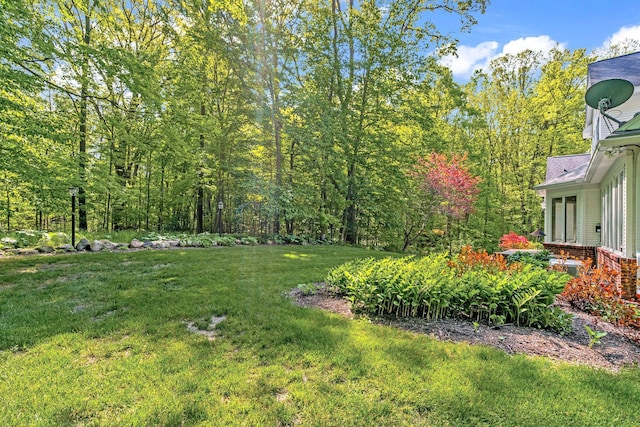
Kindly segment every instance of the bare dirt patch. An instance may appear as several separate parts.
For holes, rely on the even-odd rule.
[[[218,316],[212,316],[209,321],[207,325],[199,325],[194,322],[187,322],[187,328],[190,332],[206,336],[210,341],[215,340],[217,333],[216,327],[220,323],[225,320],[226,320],[226,316],[216,317]]]
[[[441,340],[491,346],[502,350],[509,354],[523,354],[548,357],[555,360],[616,371],[625,366],[640,366],[640,330],[626,327],[618,327],[586,313],[573,309],[565,302],[559,300],[556,304],[563,310],[573,315],[573,323],[571,332],[563,335],[554,332],[532,328],[510,325],[495,327],[483,325],[475,326],[469,321],[450,319],[431,321],[419,318],[371,318],[374,322],[430,336]],[[314,307],[337,313],[349,318],[354,318],[354,314],[348,301],[338,297],[320,286],[314,294],[309,295],[296,288],[288,294],[296,304],[305,307]],[[606,332],[600,343],[589,348],[590,337],[584,325],[594,330]]]

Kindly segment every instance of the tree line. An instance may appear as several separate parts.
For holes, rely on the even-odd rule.
[[[542,225],[540,200],[530,187],[543,180],[546,156],[588,151],[589,144],[582,140],[586,67],[595,54],[558,48],[547,54],[530,51],[500,57],[463,84],[454,81],[451,71],[438,63],[438,57],[455,49],[454,31],[470,31],[489,1],[265,0],[0,0],[0,193],[1,231],[29,228],[59,230],[69,226],[69,187],[78,187],[78,223],[80,230],[138,230],[216,232],[263,236],[288,234],[396,249],[433,246],[458,239],[489,244],[508,231],[528,232]],[[427,206],[430,200],[415,176],[420,161],[433,153],[464,157],[470,171],[479,178],[479,195],[472,212],[454,220]],[[456,16],[460,26],[453,31],[439,24],[444,15]]]

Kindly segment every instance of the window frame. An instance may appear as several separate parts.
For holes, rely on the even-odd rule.
[[[602,208],[601,213],[602,217],[601,236],[601,246],[618,254],[623,254],[626,249],[626,240],[625,236],[626,224],[626,209],[627,195],[626,191],[627,179],[624,166],[611,176],[604,184],[602,188],[601,200]]]
[[[551,230],[552,241],[562,243],[577,243],[577,239],[578,235],[577,230],[578,215],[577,214],[578,198],[577,194],[574,194],[557,197],[553,197],[551,203],[551,221],[552,225]],[[568,219],[573,220],[568,222]],[[570,226],[570,231],[567,227]]]

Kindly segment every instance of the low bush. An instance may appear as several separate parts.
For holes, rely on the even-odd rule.
[[[248,236],[249,237],[243,237],[240,239],[243,245],[248,245],[253,246],[258,244],[259,243],[257,238]]]
[[[353,261],[334,268],[327,277],[327,284],[349,299],[355,307],[373,315],[420,316],[434,320],[451,317],[462,318],[490,324],[512,323],[566,332],[570,326],[570,317],[552,306],[556,295],[562,292],[569,276],[539,268],[530,264],[516,263],[509,265],[501,255],[489,255],[484,252],[475,252],[467,248],[452,261],[442,254],[423,257],[388,258],[380,260],[369,259]]]
[[[600,317],[609,322],[619,326],[631,326],[640,327],[640,308],[635,304],[622,298],[622,289],[617,285],[618,273],[606,266],[594,268],[590,259],[588,260],[579,276],[569,281],[560,297],[566,300],[573,306],[581,310]]]
[[[514,249],[531,249],[535,248],[535,243],[531,242],[524,236],[519,235],[511,231],[510,233],[503,235],[500,240],[499,245],[503,250]]]
[[[507,256],[507,261],[509,264],[516,263],[520,263],[531,264],[541,268],[549,268],[549,259],[550,251],[544,250],[537,253],[521,252],[517,252],[513,254]]]

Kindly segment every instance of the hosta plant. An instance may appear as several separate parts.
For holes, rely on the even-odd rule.
[[[452,260],[442,254],[423,257],[388,258],[380,260],[368,259],[346,263],[331,270],[326,281],[328,285],[351,301],[354,307],[371,314],[401,316],[417,316],[433,319],[453,317],[491,324],[511,323],[558,330],[566,330],[569,319],[551,306],[557,294],[562,292],[568,276],[525,264],[508,265],[503,257],[492,256],[466,248],[458,257]]]

